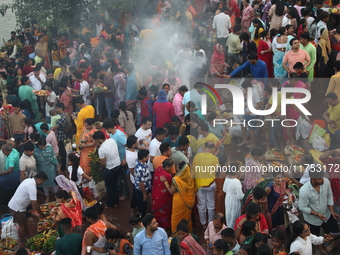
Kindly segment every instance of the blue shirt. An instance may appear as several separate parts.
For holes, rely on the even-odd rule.
[[[137,80],[136,76],[134,72],[131,73],[131,74],[127,76],[126,93],[126,101],[135,100],[138,94],[138,90]]]
[[[151,174],[150,172],[147,164],[143,164],[142,162],[138,161],[136,162],[135,169],[134,174],[135,174],[134,178],[135,178],[134,186],[137,190],[141,190],[140,189],[139,183],[144,182],[145,191],[148,192],[151,190],[152,180]]]
[[[134,243],[134,255],[171,255],[170,250],[168,242],[168,237],[164,229],[159,227],[158,226],[158,230],[155,231],[151,239],[150,238],[146,236],[145,230],[142,231],[135,236]]]
[[[7,172],[8,168],[13,167],[13,170],[11,171],[18,171],[20,170],[19,165],[20,156],[19,152],[15,149],[12,149],[12,152],[7,156],[6,161],[6,165],[5,169]]]
[[[121,131],[117,129],[116,128],[116,132],[114,134],[110,134],[110,138],[111,138],[117,143],[119,155],[121,162],[125,157],[125,153],[126,149],[125,144],[126,146],[127,139],[124,133]]]
[[[265,62],[261,60],[257,60],[259,61],[255,64],[252,64],[248,61],[243,64],[244,65],[240,66],[231,73],[230,75],[233,76],[238,73],[242,71],[247,68],[249,68],[250,71],[254,78],[261,78],[263,79],[265,84],[267,83],[268,73],[267,67]]]

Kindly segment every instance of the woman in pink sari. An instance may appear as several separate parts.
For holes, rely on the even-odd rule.
[[[174,163],[171,159],[165,159],[162,164],[162,167],[159,167],[155,170],[154,175],[152,189],[152,212],[160,227],[167,229],[171,229],[171,223],[172,201],[172,194],[168,193],[167,187],[172,185],[172,176],[170,173]]]
[[[242,17],[241,23],[242,31],[243,32],[249,33],[249,28],[254,17],[254,11],[252,7],[250,5],[250,0],[243,0],[244,10],[243,8]]]

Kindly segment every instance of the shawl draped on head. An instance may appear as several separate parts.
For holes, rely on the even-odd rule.
[[[198,244],[194,238],[190,235],[183,239],[183,240],[180,244],[180,246],[182,249],[181,255],[206,255],[206,253],[202,247],[202,246]]]
[[[158,94],[158,97],[156,101],[158,103],[165,103],[169,102],[167,99],[167,94],[165,90],[160,90]]]
[[[324,59],[324,64],[326,64],[328,62],[329,58],[329,54],[331,51],[331,46],[329,38],[329,34],[327,29],[324,29],[324,30],[319,41],[318,42],[319,47],[320,45],[321,50],[321,54]]]
[[[211,64],[224,64],[225,59],[224,54],[223,52],[219,52],[218,49],[220,45],[221,44],[216,44],[214,47],[214,51],[211,58]]]

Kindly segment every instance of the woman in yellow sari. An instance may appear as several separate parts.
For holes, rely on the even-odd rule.
[[[93,126],[95,122],[93,118],[89,118],[85,120],[83,130],[80,137],[80,143],[78,146],[79,149],[81,149],[81,154],[79,166],[82,168],[87,175],[91,176],[89,163],[90,161],[89,153],[95,149],[96,143],[93,139],[92,137],[94,133],[98,130],[93,127]]]
[[[190,233],[192,230],[192,226],[191,213],[195,203],[195,186],[194,179],[190,175],[190,169],[189,165],[183,162],[179,164],[180,169],[177,174],[173,178],[171,186],[167,185],[167,182],[164,182],[168,191],[173,195],[173,202],[171,220],[171,229],[172,233],[176,232],[177,226],[184,218],[188,223]]]
[[[35,47],[35,52],[36,56],[35,61],[36,59],[36,64],[40,62],[42,61],[40,60],[44,60],[45,64],[44,65],[46,69],[50,69],[50,61],[48,48],[48,44],[45,40],[44,36],[42,35],[41,34],[38,38],[38,42]]]

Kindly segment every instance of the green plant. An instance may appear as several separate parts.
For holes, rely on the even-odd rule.
[[[89,163],[91,175],[93,180],[94,180],[95,184],[102,181],[101,173],[100,170],[101,170],[100,159],[98,155],[98,151],[96,148],[95,150],[90,152],[89,155],[89,156],[91,159]]]

